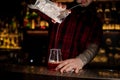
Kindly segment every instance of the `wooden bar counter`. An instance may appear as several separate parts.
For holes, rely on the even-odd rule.
[[[101,69],[86,69],[80,70],[80,72],[78,74],[70,72],[68,73],[62,73],[62,74],[59,72],[55,71],[51,71],[46,68],[48,67],[42,66],[38,66],[28,65],[24,65],[9,63],[2,63],[4,62],[0,63],[0,80],[120,80],[120,71],[118,70]]]

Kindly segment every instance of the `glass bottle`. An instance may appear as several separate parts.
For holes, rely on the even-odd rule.
[[[105,7],[104,13],[104,17],[105,23],[110,23],[111,21],[111,15],[110,4],[108,2]]]

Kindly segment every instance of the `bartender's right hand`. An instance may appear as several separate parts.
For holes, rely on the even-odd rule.
[[[69,12],[67,13],[71,13],[71,10],[67,10],[66,8],[67,8],[67,5],[65,4],[63,4],[59,2],[54,2],[55,4],[63,10],[66,10]],[[55,23],[56,23],[56,21],[52,19],[52,22]]]

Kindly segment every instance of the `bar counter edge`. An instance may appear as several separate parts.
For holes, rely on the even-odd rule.
[[[11,79],[12,80],[120,80],[120,71],[116,70],[98,69],[84,69],[80,70],[80,72],[76,74],[76,73],[71,72],[67,73],[61,73],[58,71],[52,71],[47,69],[47,67],[43,66],[26,65],[15,64],[9,63],[8,63],[0,63],[0,80],[7,80]]]

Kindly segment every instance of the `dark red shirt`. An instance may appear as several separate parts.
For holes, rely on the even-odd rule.
[[[97,16],[96,12],[95,7],[90,5],[91,6],[85,7],[80,7],[80,6],[73,9],[72,10],[71,14],[68,16],[67,17],[61,24],[56,23],[51,26],[50,36],[49,49],[52,48],[60,48],[62,51],[63,60],[66,59],[75,57],[82,53],[85,49],[86,51],[87,46],[89,46],[89,44],[94,43],[98,45],[100,45],[102,37],[102,24],[100,20]]]
[[[83,8],[79,7],[77,8],[72,10],[72,13],[60,24],[55,24],[52,26],[52,30],[51,33],[49,49],[52,48],[60,48],[62,51],[63,59],[65,59],[72,58],[77,56],[85,50],[89,44],[94,43],[98,45],[100,44],[102,35],[102,25],[100,20],[97,16],[96,12],[92,10],[93,9],[86,7],[88,8]]]

